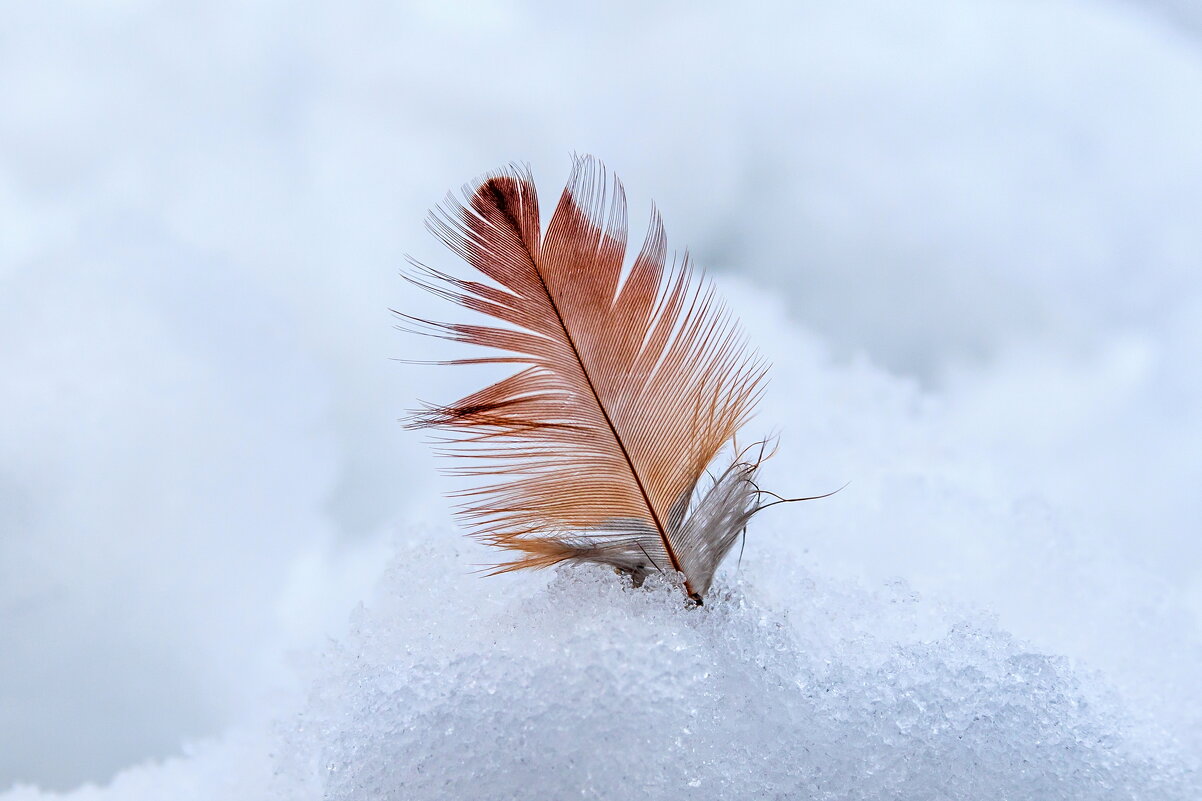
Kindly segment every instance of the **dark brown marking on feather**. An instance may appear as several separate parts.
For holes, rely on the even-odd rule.
[[[517,401],[505,401],[492,404],[482,404],[459,407],[445,407],[431,408],[418,413],[410,426],[414,428],[446,426],[453,426],[457,423],[469,421],[474,425],[493,426],[525,431],[544,429],[571,430],[585,430],[584,426],[563,422],[534,422],[526,421],[519,417],[510,417],[499,414],[492,414],[495,410],[512,405]]]
[[[512,207],[511,199],[520,195],[516,190],[517,183],[514,179],[506,177],[494,177],[486,181],[477,189],[473,204],[474,209],[479,213],[483,214],[486,199],[498,210],[515,229],[521,231],[520,222]]]
[[[447,408],[445,411],[448,421],[464,419],[470,417],[480,417],[508,405],[512,405],[514,401],[503,401],[498,403],[480,404]]]

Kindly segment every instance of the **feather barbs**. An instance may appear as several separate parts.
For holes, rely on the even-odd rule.
[[[426,407],[410,424],[439,430],[441,451],[455,458],[453,473],[488,478],[485,484],[461,491],[460,520],[482,542],[515,552],[515,558],[496,567],[503,571],[575,560],[605,563],[637,578],[653,570],[682,573],[686,592],[699,603],[721,561],[758,505],[754,476],[760,462],[737,452],[706,494],[698,495],[699,481],[750,415],[762,391],[766,366],[746,345],[742,333],[709,284],[696,275],[687,257],[667,267],[665,229],[655,212],[640,250],[626,271],[627,222],[624,189],[595,160],[579,158],[544,233],[533,179],[525,168],[509,167],[464,190],[466,203],[450,197],[429,216],[428,229],[492,283],[462,279],[418,264],[410,281],[501,324],[440,323],[407,317],[433,335],[491,349],[491,355],[451,362],[514,364],[517,372],[450,405]]]

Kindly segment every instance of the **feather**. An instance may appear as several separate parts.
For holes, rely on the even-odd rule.
[[[501,363],[517,365],[515,373],[450,405],[427,405],[409,424],[439,430],[440,452],[455,458],[450,471],[482,482],[460,493],[459,518],[478,540],[515,553],[493,572],[575,561],[597,561],[632,575],[638,584],[649,571],[683,574],[684,592],[699,604],[720,562],[758,508],[755,475],[765,451],[753,459],[732,446],[737,430],[749,418],[762,390],[766,366],[746,345],[743,335],[708,283],[696,274],[687,256],[667,267],[664,226],[654,210],[642,247],[624,274],[627,229],[625,195],[621,183],[591,158],[578,159],[544,234],[535,187],[528,169],[513,166],[485,176],[475,187],[464,187],[464,202],[451,196],[428,217],[428,228],[490,282],[462,279],[415,263],[409,280],[500,324],[437,323],[401,314],[421,332],[491,349],[492,355],[443,362],[454,364]],[[703,495],[697,485],[723,451],[733,456]]]

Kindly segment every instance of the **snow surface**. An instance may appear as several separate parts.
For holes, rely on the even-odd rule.
[[[118,777],[107,792],[85,787],[71,798],[180,799],[465,799],[642,797],[872,799],[898,798],[1195,799],[1198,778],[1163,737],[1147,737],[1103,681],[1058,657],[1032,652],[978,613],[958,613],[925,601],[899,580],[871,594],[794,565],[748,567],[754,578],[732,577],[712,591],[706,608],[686,609],[679,589],[657,579],[636,591],[602,568],[563,569],[544,580],[481,581],[459,569],[464,556],[443,542],[405,545],[368,606],[356,612],[348,638],[325,653],[303,710],[271,731],[243,732],[195,750],[187,759],[132,770]],[[6,798],[23,801],[45,796],[19,787]]]
[[[1134,736],[1125,714],[1103,688],[1059,658],[1031,652],[984,619],[945,614],[924,603],[901,582],[871,596],[791,566],[773,581],[793,601],[776,604],[754,584],[717,587],[702,610],[684,609],[678,590],[665,584],[649,592],[630,591],[603,570],[563,570],[547,585],[480,586],[430,548],[409,551],[386,579],[386,593],[355,622],[354,632],[315,691],[296,753],[308,753],[313,795],[334,799],[639,797],[880,799],[885,798],[1192,798],[1199,787],[1160,746]],[[442,565],[441,580],[421,581],[426,565]]]
[[[0,48],[0,346],[6,358],[0,433],[0,799],[318,798],[629,797],[760,798],[1202,798],[1202,388],[1202,47],[1195,31],[1135,4],[1078,1],[746,4],[623,3],[587,12],[549,3],[396,4],[49,2],[5,6]],[[628,592],[613,575],[582,570],[484,580],[467,572],[489,557],[452,530],[428,450],[394,422],[417,399],[447,399],[480,383],[481,375],[397,365],[416,345],[390,330],[389,306],[440,314],[395,277],[406,252],[454,268],[420,226],[426,208],[450,187],[511,159],[529,159],[548,199],[559,191],[572,149],[599,155],[626,180],[636,230],[655,197],[675,247],[692,246],[775,369],[752,434],[779,432],[782,449],[764,476],[771,489],[809,495],[853,483],[830,500],[771,510],[756,519],[740,569],[728,564],[715,602],[688,613],[669,591]]]

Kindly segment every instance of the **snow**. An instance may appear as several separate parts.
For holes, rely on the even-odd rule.
[[[637,591],[601,567],[563,569],[540,577],[484,582],[458,569],[463,559],[447,537],[428,530],[400,550],[372,599],[355,613],[348,636],[323,654],[307,702],[273,731],[241,732],[193,750],[186,759],[129,770],[104,791],[84,787],[69,798],[157,799],[168,788],[173,798],[486,799],[545,796],[670,798],[687,788],[691,797],[860,799],[1005,797],[1052,799],[1194,798],[1197,776],[1163,736],[1144,732],[1103,680],[1064,659],[1032,651],[977,612],[964,613],[926,601],[899,579],[871,593],[791,565],[750,565],[715,588],[703,609],[685,608],[679,588],[657,578]],[[9,801],[42,799],[32,788],[16,788]]]
[[[305,714],[299,751],[308,753],[313,796],[338,799],[521,797],[532,788],[549,797],[671,797],[687,786],[692,797],[861,799],[906,797],[1191,798],[1181,767],[1131,734],[1130,723],[1102,687],[1060,658],[1030,652],[989,622],[936,610],[899,582],[871,595],[792,567],[782,585],[794,599],[776,604],[750,580],[721,586],[704,609],[686,609],[672,586],[632,592],[603,570],[562,570],[549,581],[499,587],[456,575],[452,559],[427,546],[406,551],[372,606],[357,617],[350,641],[337,651]],[[425,578],[429,565],[444,567],[433,582]]]
[[[43,3],[6,8],[0,38],[0,346],[5,358],[0,468],[0,799],[139,799],[589,796],[735,798],[1195,798],[1202,795],[1202,494],[1202,269],[1202,43],[1162,9],[1110,2],[979,3],[619,4],[601,12],[544,4],[169,4],[135,0],[121,4]],[[388,306],[440,314],[395,276],[407,251],[439,267],[456,267],[420,227],[425,210],[449,188],[511,159],[529,159],[547,199],[558,193],[572,150],[597,154],[626,181],[635,229],[656,199],[674,247],[692,246],[775,369],[751,434],[779,433],[782,449],[765,470],[767,487],[794,495],[848,488],[826,501],[770,509],[754,522],[742,562],[720,573],[720,600],[688,612],[665,587],[636,593],[606,572],[571,570],[484,580],[468,571],[489,556],[453,531],[428,449],[394,421],[418,399],[454,398],[482,377],[390,362],[420,346],[391,330]]]

